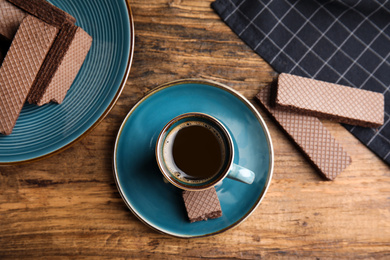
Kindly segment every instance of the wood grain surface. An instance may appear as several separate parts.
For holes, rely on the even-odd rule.
[[[255,93],[278,76],[271,67],[248,47],[223,23],[210,6],[211,0],[130,0],[135,23],[135,50],[133,63],[128,81],[117,104],[105,119],[87,137],[61,153],[37,162],[16,166],[0,167],[0,259],[54,259],[61,258],[84,259],[134,258],[169,259],[277,259],[390,259],[390,168],[340,125],[329,121],[322,121],[352,157],[353,163],[333,182],[323,181],[315,171],[274,123],[267,117],[254,100]],[[193,239],[180,239],[157,233],[139,221],[128,209],[120,197],[113,178],[112,163],[114,140],[122,120],[135,103],[148,91],[165,82],[190,77],[209,79],[223,83],[237,90],[249,99],[259,110],[270,129],[275,151],[275,163],[274,176],[267,194],[262,203],[250,217],[238,227],[215,236]]]

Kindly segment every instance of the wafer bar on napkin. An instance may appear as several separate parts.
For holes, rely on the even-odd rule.
[[[384,98],[383,94],[365,90],[340,85],[289,74],[283,73],[279,75],[277,92],[276,103],[282,109],[297,111],[305,114],[332,120],[343,123],[354,125],[359,125],[365,127],[380,127],[384,122]]]
[[[0,68],[0,132],[7,135],[11,133],[25,101],[28,93],[45,57],[57,34],[58,29],[45,23],[34,17],[29,15],[22,22],[16,34]]]
[[[0,0],[0,34],[7,38],[8,40],[12,40],[17,31],[18,27],[19,29],[20,24],[27,14],[22,10],[17,7],[11,3],[5,0]]]
[[[183,197],[188,216],[191,223],[194,222],[211,219],[217,218],[222,216],[222,212],[219,200],[216,191],[214,187],[208,189],[200,191],[183,191],[182,195]]]
[[[59,8],[51,4],[45,0],[6,0],[28,13],[35,16],[41,20],[49,24],[58,28],[61,28],[65,22],[75,23],[76,19],[72,16]]]
[[[269,114],[282,128],[315,167],[327,180],[334,180],[351,162],[351,157],[345,152],[343,148],[323,125],[318,118],[292,112],[284,111],[271,106],[271,87],[267,86],[260,91],[256,96],[260,104]]]
[[[62,28],[57,37],[45,60],[33,85],[28,96],[27,101],[38,105],[43,105],[51,101],[61,104],[66,95],[66,94],[78,73],[87,55],[92,43],[92,38],[81,28],[67,22]]]

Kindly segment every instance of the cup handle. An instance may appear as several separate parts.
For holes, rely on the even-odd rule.
[[[232,167],[227,176],[228,178],[242,182],[248,184],[252,184],[255,178],[255,173],[248,169],[238,165],[234,164],[233,163]]]

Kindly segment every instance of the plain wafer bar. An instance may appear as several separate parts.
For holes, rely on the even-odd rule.
[[[12,40],[17,31],[18,27],[19,29],[20,24],[27,14],[22,10],[17,7],[11,3],[5,0],[0,0],[0,34],[9,40]]]
[[[59,8],[53,5],[45,0],[6,0],[8,1],[26,12],[32,15],[49,24],[58,28],[61,28],[65,22],[75,23],[76,19],[72,16]]]
[[[183,197],[188,217],[191,223],[193,222],[211,219],[217,218],[222,216],[222,211],[218,197],[216,191],[214,187],[208,189],[200,191],[183,191],[182,195]]]
[[[58,29],[41,21],[35,17],[28,15],[22,22],[16,34],[0,68],[0,132],[7,135],[11,133],[25,101],[28,93],[45,57],[57,34]]]
[[[345,152],[343,148],[323,125],[318,118],[293,112],[283,111],[277,108],[271,107],[271,87],[267,86],[260,91],[256,96],[260,104],[265,110],[281,127],[304,154],[319,172],[328,180],[334,180],[351,162],[350,156]]]
[[[276,102],[277,105],[284,109],[292,110],[314,116],[348,124],[366,127],[380,127],[384,122],[384,98],[383,94],[321,81],[283,73],[279,75]]]

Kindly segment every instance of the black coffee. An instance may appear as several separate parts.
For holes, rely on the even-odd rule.
[[[174,161],[177,167],[187,175],[186,178],[199,180],[208,178],[214,176],[221,169],[223,162],[223,153],[220,139],[216,135],[213,131],[208,128],[198,125],[194,125],[185,127],[179,130],[174,140],[172,151]]]

